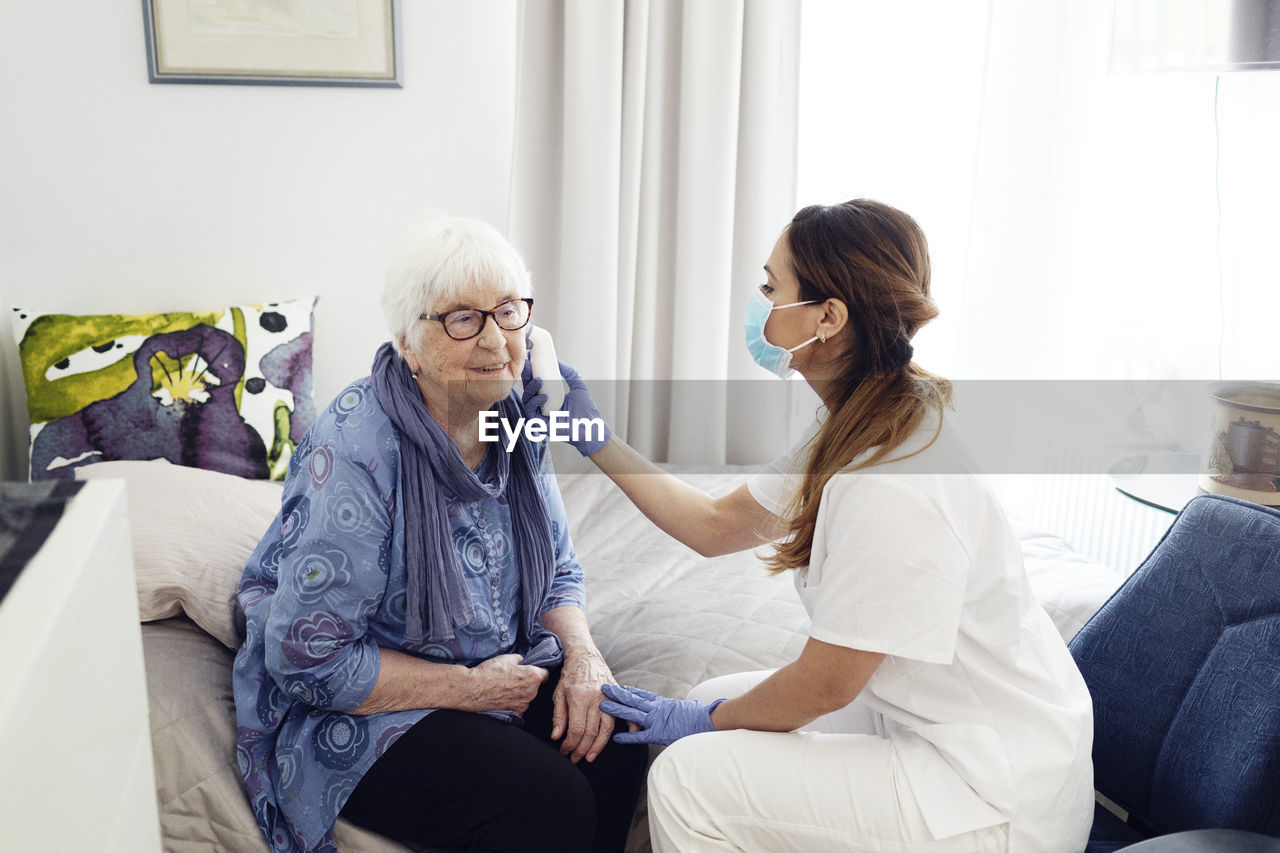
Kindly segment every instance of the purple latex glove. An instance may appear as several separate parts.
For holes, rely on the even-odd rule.
[[[602,691],[607,699],[601,703],[600,710],[617,718],[641,725],[642,731],[614,734],[613,741],[617,743],[647,743],[668,745],[684,736],[717,730],[710,719],[711,713],[724,699],[707,704],[695,700],[667,698],[638,688],[622,685],[603,684]]]
[[[543,379],[533,377],[532,370],[532,359],[526,358],[521,377],[523,388],[521,398],[521,408],[526,419],[544,419],[543,408],[548,401],[548,395],[542,392]]]
[[[603,426],[603,436],[598,428],[579,429],[579,439],[568,441],[584,456],[590,456],[604,447],[612,437],[612,429],[600,413],[585,382],[574,368],[559,360],[559,370],[569,390],[557,411],[567,412],[570,422],[597,419]],[[549,399],[542,391],[542,379],[533,377],[531,361],[527,358],[522,373],[523,389],[521,399],[521,406],[525,417],[529,419],[546,419],[543,409]]]

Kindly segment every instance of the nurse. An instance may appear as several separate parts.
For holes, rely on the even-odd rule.
[[[1087,689],[1056,629],[1031,595],[1015,536],[994,497],[984,488],[946,417],[951,384],[914,364],[911,339],[935,314],[926,239],[913,218],[879,202],[858,200],[800,210],[774,246],[746,318],[746,343],[756,361],[780,377],[799,371],[825,403],[807,438],[739,489],[718,499],[663,473],[614,436],[578,447],[668,534],[707,556],[773,543],[765,564],[773,572],[791,572],[813,627],[798,659],[775,671],[737,674],[702,683],[685,699],[666,698],[628,686],[605,685],[603,710],[631,723],[615,741],[667,744],[648,777],[650,830],[657,853],[711,851],[1080,851],[1086,844],[1093,814],[1091,701]],[[599,416],[588,389],[574,369],[561,365],[570,390],[562,407],[575,417]],[[525,392],[527,415],[544,403],[535,380]]]

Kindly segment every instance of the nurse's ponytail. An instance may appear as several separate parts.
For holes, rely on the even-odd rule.
[[[834,387],[821,389],[829,414],[797,463],[805,465],[805,474],[784,515],[789,522],[790,536],[778,544],[767,564],[774,572],[808,566],[823,488],[836,472],[867,467],[895,457],[892,452],[921,427],[931,413],[940,413],[951,401],[951,383],[914,364],[911,340],[919,328],[939,314],[930,294],[930,267],[927,242],[917,223],[904,212],[877,202],[859,198],[839,205],[806,207],[796,214],[786,232],[802,301],[836,298],[846,305],[851,335],[842,336],[847,348],[838,355]]]

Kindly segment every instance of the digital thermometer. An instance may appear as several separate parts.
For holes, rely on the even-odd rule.
[[[538,326],[531,326],[527,338],[530,348],[530,357],[533,377],[543,379],[541,393],[546,394],[549,399],[543,411],[549,412],[558,409],[562,404],[568,390],[560,374],[558,360],[550,333]]]

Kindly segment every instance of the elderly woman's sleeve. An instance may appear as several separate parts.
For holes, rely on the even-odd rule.
[[[354,462],[339,445],[313,442],[307,451],[313,459],[294,460],[282,513],[282,534],[277,559],[278,585],[264,629],[266,667],[282,691],[318,709],[346,711],[356,708],[371,693],[380,671],[380,651],[374,638],[368,634],[368,624],[382,602],[388,580],[393,521],[391,495],[382,493],[369,466]]]
[[[569,533],[569,527],[563,500],[551,465],[550,454],[544,452],[541,464],[541,478],[551,524],[556,567],[545,610],[572,604],[586,611],[586,602],[583,570],[577,559]]]

